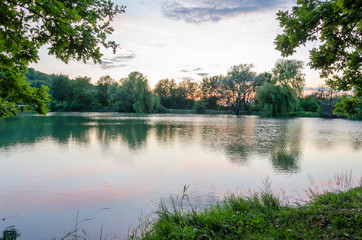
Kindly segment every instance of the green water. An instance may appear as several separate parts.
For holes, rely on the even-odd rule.
[[[115,234],[120,238],[124,237],[128,229],[136,226],[140,217],[157,209],[159,200],[168,198],[171,194],[180,195],[184,186],[190,184],[189,195],[194,204],[201,207],[209,205],[231,192],[245,193],[250,189],[257,190],[265,178],[270,178],[274,192],[284,190],[291,199],[303,196],[303,190],[312,183],[323,185],[337,173],[351,171],[357,177],[362,176],[362,122],[337,119],[298,118],[292,119],[267,119],[254,116],[243,116],[239,117],[228,115],[213,116],[201,115],[130,115],[114,113],[58,113],[43,117],[30,115],[0,120],[0,216],[3,228],[14,225],[21,233],[20,239],[49,239],[62,236],[75,225],[78,210],[80,220],[88,218],[80,224],[91,238],[99,238],[101,226],[109,238]]]

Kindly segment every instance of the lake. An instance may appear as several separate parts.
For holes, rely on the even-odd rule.
[[[153,115],[142,115],[114,113],[51,113],[46,117],[29,114],[19,117],[0,120],[0,216],[2,229],[12,225],[22,233],[20,239],[32,240],[60,238],[73,228],[78,217],[79,226],[85,230],[89,239],[98,239],[102,228],[103,236],[124,238],[129,230],[137,226],[139,219],[157,209],[160,199],[167,199],[171,196],[181,195],[185,185],[189,185],[187,193],[192,203],[199,207],[208,206],[231,193],[243,193],[260,188],[267,177],[272,184],[272,188],[276,193],[282,190],[292,199],[303,198],[305,189],[312,184],[324,186],[337,174],[351,171],[356,178],[362,176],[362,122],[339,119],[302,118],[282,119],[271,119],[251,116],[215,115],[179,115],[173,114]]]

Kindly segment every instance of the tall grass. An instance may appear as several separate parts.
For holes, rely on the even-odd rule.
[[[129,234],[129,239],[362,239],[362,232],[360,228],[362,224],[362,189],[361,178],[354,182],[351,174],[344,173],[336,175],[334,179],[330,180],[329,187],[321,189],[311,186],[306,192],[310,201],[302,200],[295,204],[283,199],[284,195],[277,195],[272,192],[269,180],[264,181],[262,190],[251,192],[246,197],[233,194],[205,209],[198,209],[191,205],[186,192],[189,187],[185,186],[181,197],[171,198],[169,204],[162,200],[154,216],[144,219],[139,227]]]

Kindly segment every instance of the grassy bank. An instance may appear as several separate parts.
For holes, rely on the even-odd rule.
[[[181,200],[172,202],[171,206],[167,206],[163,201],[160,205],[160,209],[156,212],[157,217],[153,221],[149,220],[144,222],[128,239],[249,239],[362,239],[362,185],[343,192],[332,192],[313,197],[311,201],[306,204],[293,205],[283,204],[281,200],[269,191],[261,193],[255,193],[248,197],[229,196],[223,201],[203,210],[193,209],[190,204],[186,209],[181,203],[188,199],[186,194]]]

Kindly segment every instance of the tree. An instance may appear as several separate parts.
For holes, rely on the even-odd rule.
[[[256,73],[250,70],[253,66],[252,64],[246,65],[248,64],[242,64],[238,65],[232,66],[223,82],[223,98],[225,98],[225,104],[231,108],[236,115],[240,114],[241,110],[246,110],[248,101],[251,99],[254,81],[255,81]]]
[[[108,75],[104,76],[103,76],[97,81],[96,85],[97,89],[97,98],[100,103],[104,106],[108,106],[110,102],[110,97],[108,89],[109,89],[111,85],[115,83],[115,80]]]
[[[326,117],[330,118],[335,117],[334,113],[333,112],[335,108],[335,106],[339,99],[336,91],[331,88],[324,86],[320,86],[317,91],[313,93],[320,105],[320,115]]]
[[[68,76],[62,75],[58,75],[53,79],[51,87],[51,93],[53,98],[61,102],[63,109],[64,107],[64,101],[69,99],[70,97],[71,91],[71,87],[70,78],[69,80]]]
[[[27,110],[33,109],[40,114],[47,114],[46,103],[49,99],[46,87],[32,88],[24,79],[28,64],[36,62],[39,58],[37,49],[49,43],[49,53],[66,63],[71,59],[87,61],[91,59],[95,62],[101,63],[100,46],[111,48],[115,51],[118,46],[114,41],[107,41],[107,36],[112,33],[113,29],[110,24],[116,14],[124,12],[125,6],[120,7],[107,0],[73,0],[65,1],[55,0],[51,1],[3,0],[0,4],[1,15],[0,20],[0,118],[16,114],[21,109],[21,105],[25,105]]]
[[[74,80],[70,81],[71,91],[70,100],[69,98],[70,108],[72,110],[80,110],[89,109],[92,105],[92,104],[95,100],[95,91],[94,86],[90,82],[91,79],[87,77],[78,77]]]
[[[195,100],[199,97],[199,85],[195,82],[193,82],[189,80],[184,80],[178,84],[179,93],[186,99]]]
[[[225,76],[219,75],[218,76],[204,77],[200,85],[200,89],[202,97],[203,100],[207,102],[206,107],[210,109],[213,109],[217,107],[217,102],[220,100],[221,96],[221,86]]]
[[[25,75],[26,79],[25,80],[29,82],[31,85],[31,87],[41,88],[41,85],[51,87],[53,78],[56,76],[54,75],[50,75],[37,71],[32,68],[28,68],[28,71]]]
[[[165,98],[171,97],[175,92],[176,87],[177,89],[177,85],[174,79],[168,80],[170,79],[161,79],[163,80],[159,80],[155,86],[154,90],[153,91],[155,94],[161,97],[161,100]]]
[[[153,92],[160,97],[162,105],[168,108],[191,108],[193,104],[195,99],[199,97],[199,88],[198,84],[189,80],[185,80],[181,82],[177,85],[174,79],[170,79],[172,80],[166,79],[161,79],[155,86]]]
[[[280,25],[283,29],[283,33],[278,35],[275,40],[276,49],[282,52],[282,56],[287,56],[292,55],[297,47],[304,44],[309,41],[318,42],[318,47],[313,48],[310,52],[310,60],[309,65],[315,69],[321,70],[320,76],[327,79],[327,84],[337,91],[348,91],[353,90],[355,94],[353,97],[343,99],[347,105],[355,105],[350,107],[340,108],[343,111],[356,110],[361,103],[362,91],[362,40],[361,36],[362,28],[361,20],[362,2],[351,0],[328,0],[324,1],[306,0],[298,0],[297,6],[293,7],[292,12],[286,11],[279,11],[277,14]]]
[[[272,83],[279,85],[285,86],[289,86],[297,91],[300,96],[305,85],[305,75],[302,71],[304,65],[302,61],[294,60],[279,59],[276,63],[274,68],[272,70],[273,75],[272,76]]]
[[[312,95],[307,96],[303,98],[299,98],[299,106],[301,111],[314,112],[318,112],[318,111],[320,107],[317,99],[315,95],[312,94]]]
[[[274,85],[269,83],[258,89],[257,92],[258,106],[260,110],[264,116],[283,117],[289,116],[291,112],[295,111],[297,107],[298,103],[298,99],[295,90],[287,86]]]
[[[120,111],[141,113],[152,112],[154,111],[156,101],[155,97],[150,90],[147,78],[141,73],[137,72],[131,72],[128,77],[120,80],[120,88],[118,98],[116,104],[119,108]]]

